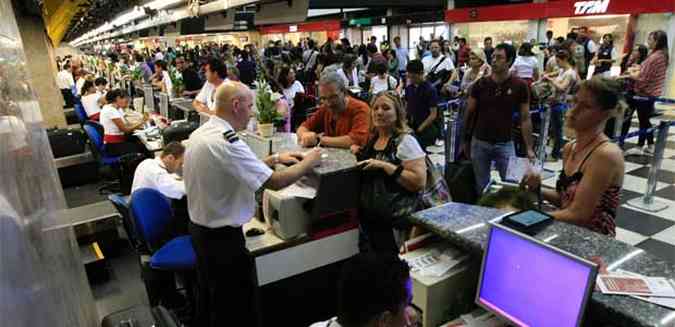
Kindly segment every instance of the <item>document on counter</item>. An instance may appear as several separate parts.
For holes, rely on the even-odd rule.
[[[617,294],[641,296],[675,298],[675,286],[672,280],[662,277],[648,277],[636,275],[618,274],[612,274],[608,275],[599,275],[597,278],[597,284],[603,294]]]
[[[412,271],[418,273],[423,276],[436,277],[441,277],[447,273],[458,264],[468,258],[468,256],[460,254],[458,250],[450,247],[443,249],[434,249],[424,254],[407,259],[406,260],[410,266]]]
[[[315,199],[317,192],[316,188],[303,180],[304,178],[297,182],[279,191],[282,194],[286,196],[298,197],[308,199]]]
[[[675,298],[661,297],[655,297],[639,296],[631,295],[631,297],[648,302],[652,303],[672,309],[675,309]],[[619,269],[616,272],[620,274],[628,276],[641,277],[645,277],[645,276],[635,273]]]

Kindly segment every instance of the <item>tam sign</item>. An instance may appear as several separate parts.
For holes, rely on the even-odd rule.
[[[605,14],[607,11],[611,0],[601,0],[599,1],[579,1],[574,3],[575,10],[574,14],[577,15],[600,14]]]

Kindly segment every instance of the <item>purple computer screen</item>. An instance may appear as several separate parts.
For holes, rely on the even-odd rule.
[[[589,275],[594,273],[594,269],[586,264],[519,236],[501,228],[492,227],[488,246],[483,265],[483,272],[478,296],[478,300],[482,305],[507,318],[519,326],[554,326],[559,327],[576,326],[583,309],[585,293],[588,285]]]

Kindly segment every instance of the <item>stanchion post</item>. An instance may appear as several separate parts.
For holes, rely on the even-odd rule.
[[[653,197],[657,184],[657,177],[663,160],[663,156],[668,135],[670,126],[670,121],[661,121],[658,128],[658,134],[655,146],[655,150],[649,172],[647,182],[647,187],[644,195],[642,196],[628,201],[628,205],[651,212],[657,212],[668,208],[667,204],[655,200]]]
[[[541,166],[539,168],[543,169],[543,166],[546,159],[546,141],[548,138],[548,133],[550,124],[551,114],[551,110],[550,106],[546,104],[542,104],[543,109],[540,113],[540,127],[538,145],[538,159]]]
[[[451,109],[448,105],[446,120],[446,132],[444,144],[445,160],[446,164],[454,162],[456,157],[456,137],[458,126],[459,114]]]

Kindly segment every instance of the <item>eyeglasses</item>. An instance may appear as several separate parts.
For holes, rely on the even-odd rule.
[[[319,101],[323,103],[332,102],[330,103],[337,101],[339,97],[339,94],[335,94],[327,96],[321,96],[319,97]]]

